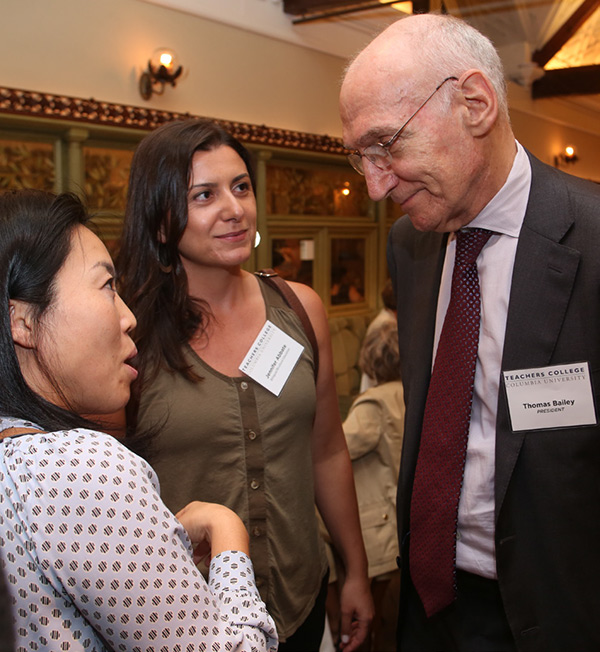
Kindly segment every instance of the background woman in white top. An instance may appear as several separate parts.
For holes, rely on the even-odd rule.
[[[398,548],[396,516],[396,492],[403,438],[405,409],[398,348],[398,331],[395,320],[388,321],[366,334],[359,358],[360,369],[373,380],[374,386],[364,392],[355,400],[343,425],[352,464],[358,500],[362,532],[368,559],[368,570],[375,607],[370,649],[374,652],[384,652],[395,648],[394,634],[400,571],[397,566]]]

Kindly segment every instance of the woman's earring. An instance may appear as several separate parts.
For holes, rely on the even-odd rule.
[[[259,245],[261,241],[261,237],[259,232],[257,230],[255,236],[254,248],[257,248]]]

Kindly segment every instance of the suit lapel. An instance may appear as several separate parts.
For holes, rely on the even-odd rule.
[[[571,295],[580,257],[579,252],[560,243],[573,224],[569,209],[567,191],[558,174],[532,157],[532,185],[526,213],[517,248],[508,313],[502,364],[502,371],[545,366],[551,363]],[[504,388],[501,380],[496,433],[496,517],[497,519],[525,434],[512,432]],[[551,183],[546,183],[550,175],[557,176]]]
[[[403,344],[400,354],[406,406],[405,421],[405,435],[403,445],[399,483],[399,495],[403,497],[398,502],[398,525],[406,532],[409,515],[409,498],[418,454],[424,409],[431,373],[437,299],[448,234],[420,233],[410,229],[410,236],[415,241],[405,249],[409,252],[410,264],[401,266],[407,273],[400,279],[401,291],[398,295],[399,328],[403,332],[400,340]],[[404,242],[400,242],[398,255],[404,255]]]

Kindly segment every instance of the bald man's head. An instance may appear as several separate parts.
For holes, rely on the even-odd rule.
[[[502,66],[496,51],[488,39],[463,21],[447,16],[424,14],[409,17],[396,21],[370,43],[348,66],[340,92],[340,110],[345,146],[354,151],[351,164],[365,176],[370,196],[375,200],[389,198],[402,205],[417,229],[445,231],[454,230],[468,224],[504,183],[516,151],[516,147],[509,123]]]
[[[354,90],[359,85],[372,90],[378,85],[387,84],[408,85],[407,92],[419,85],[426,88],[437,81],[450,76],[457,76],[469,69],[479,69],[488,78],[498,98],[500,113],[508,118],[506,90],[502,63],[492,43],[482,34],[462,20],[450,16],[433,14],[418,14],[401,19],[393,23],[367,45],[348,65],[341,88],[341,106],[345,106],[349,87]]]

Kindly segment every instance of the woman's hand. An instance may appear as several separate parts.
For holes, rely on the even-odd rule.
[[[353,652],[367,639],[374,613],[373,602],[368,579],[361,575],[355,579],[347,577],[342,587],[340,598],[341,621],[340,626],[340,649],[346,652]]]
[[[202,559],[209,567],[211,558],[224,551],[231,550],[239,551],[249,555],[249,537],[243,522],[231,509],[219,504],[193,501],[177,513],[176,517],[186,530],[194,548],[194,561],[197,565]]]
[[[340,633],[342,638],[341,647],[345,652],[354,652],[367,637],[374,611],[367,571],[367,560],[361,532],[352,467],[341,422],[336,391],[331,342],[327,317],[321,300],[312,289],[302,285],[291,283],[309,316],[314,329],[319,349],[319,365],[316,412],[311,439],[316,503],[333,543],[343,563],[346,577],[341,594],[341,614]]]

